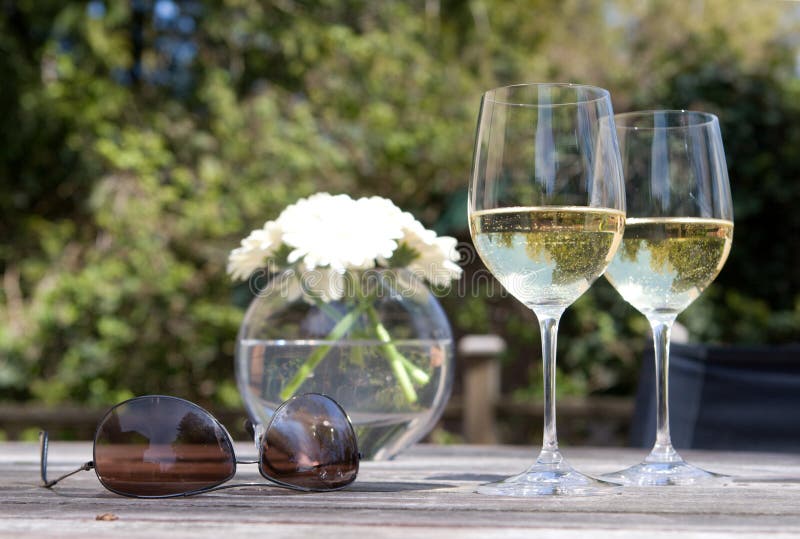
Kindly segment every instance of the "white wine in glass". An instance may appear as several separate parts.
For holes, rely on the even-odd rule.
[[[499,88],[485,93],[481,103],[469,197],[469,221],[472,238],[481,259],[506,290],[535,313],[539,321],[542,340],[545,412],[542,450],[533,465],[523,473],[478,488],[478,493],[511,496],[588,495],[614,491],[614,485],[576,472],[561,455],[557,441],[555,411],[555,370],[557,328],[562,313],[603,273],[621,242],[625,218],[624,185],[609,93],[601,88],[568,84],[528,84]]]
[[[563,306],[571,304],[603,273],[619,243],[625,215],[622,211],[604,208],[544,206],[538,207],[501,208],[474,212],[471,216],[471,227],[476,247],[482,259],[492,273],[510,293],[531,309],[543,311],[563,311]]]
[[[692,303],[713,280],[723,267],[730,250],[733,233],[733,222],[728,220],[681,217],[667,218],[632,218],[626,220],[626,230],[621,248],[608,270],[607,277],[625,300],[649,318],[670,317],[681,312]]]
[[[668,371],[670,330],[677,316],[685,309],[711,284],[722,268],[730,251],[733,234],[732,204],[727,171],[718,121],[714,115],[687,111],[645,111],[615,116],[622,158],[628,210],[623,243],[605,275],[622,297],[647,318],[653,331],[655,351],[656,375],[657,428],[655,445],[643,463],[602,477],[627,485],[651,486],[696,484],[721,477],[686,463],[672,446],[669,430],[668,389]]]

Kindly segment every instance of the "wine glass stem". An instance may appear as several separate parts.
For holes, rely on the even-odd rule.
[[[559,317],[540,317],[539,320],[542,344],[544,395],[544,424],[542,449],[539,456],[538,462],[558,464],[562,459],[558,446],[556,426],[556,358],[557,336]]]
[[[671,328],[675,318],[651,322],[654,340],[655,362],[656,396],[656,439],[653,449],[645,461],[649,462],[672,462],[682,460],[674,449],[671,442],[669,422],[669,349]]]

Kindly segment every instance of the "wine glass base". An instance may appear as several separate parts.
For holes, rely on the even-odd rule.
[[[644,462],[619,471],[599,476],[604,480],[626,486],[659,486],[682,485],[707,484],[725,480],[728,476],[707,471],[687,463],[682,460],[672,462]]]
[[[596,479],[576,471],[565,461],[555,464],[536,463],[523,473],[492,483],[481,485],[475,491],[480,494],[516,497],[561,496],[588,496],[608,494],[619,492],[620,488],[618,484]]]

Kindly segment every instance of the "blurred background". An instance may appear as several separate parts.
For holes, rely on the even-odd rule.
[[[569,80],[609,88],[616,113],[643,108],[690,108],[716,113],[721,121],[735,206],[735,237],[731,256],[714,285],[679,318],[690,342],[781,345],[800,338],[800,3],[774,0],[469,0],[321,0],[0,0],[0,397],[0,438],[34,439],[43,417],[61,418],[63,438],[91,436],[97,410],[136,394],[165,393],[185,397],[213,409],[243,416],[233,372],[234,339],[250,298],[247,286],[235,286],[224,273],[227,254],[248,233],[298,198],[319,191],[388,197],[433,229],[468,243],[466,196],[480,95],[489,88],[520,82]],[[643,353],[651,347],[648,324],[602,278],[563,316],[559,342],[560,425],[565,443],[624,443]],[[535,416],[542,389],[538,330],[532,313],[485,281],[482,287],[442,298],[456,335],[498,333],[507,341],[506,351],[499,355],[503,409],[497,427],[501,442],[539,443],[541,423]],[[464,440],[456,410],[451,410],[430,438],[440,443]],[[617,421],[604,426],[582,412],[601,408]],[[466,279],[482,265],[465,259]],[[461,382],[457,381],[454,402],[461,398]]]

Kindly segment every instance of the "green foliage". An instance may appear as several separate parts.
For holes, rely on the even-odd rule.
[[[197,53],[178,78],[157,43],[160,31],[149,13],[142,20],[143,49],[138,53],[130,38],[138,16],[128,0],[105,0],[102,15],[92,15],[84,2],[35,1],[5,2],[0,25],[0,226],[6,239],[0,246],[0,399],[110,403],[134,394],[164,392],[227,404],[236,403],[232,364],[235,336],[249,292],[231,284],[223,271],[227,254],[246,233],[298,198],[320,190],[387,196],[428,223],[467,240],[462,194],[468,179],[479,95],[488,88],[515,82],[552,79],[583,81],[610,88],[618,110],[646,107],[700,108],[720,114],[735,198],[736,228],[732,255],[717,283],[681,318],[695,339],[732,342],[796,340],[800,322],[800,248],[799,196],[800,86],[795,79],[791,31],[777,3],[749,4],[731,10],[726,0],[693,3],[706,11],[688,16],[684,4],[661,0],[604,2],[537,0],[520,3],[493,1],[203,1],[190,39]],[[645,320],[622,302],[606,282],[600,282],[564,316],[559,347],[560,369],[569,392],[630,392],[641,351],[649,345]],[[507,387],[540,384],[534,362],[539,344],[534,317],[487,279],[467,290],[455,288],[444,301],[457,333],[496,331],[508,339]],[[481,266],[475,261],[467,279]]]

